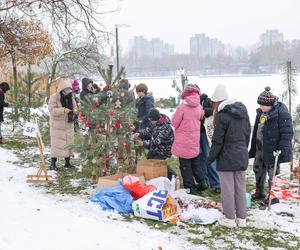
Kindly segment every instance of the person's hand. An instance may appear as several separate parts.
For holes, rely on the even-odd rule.
[[[134,138],[137,139],[139,137],[140,133],[134,133]]]
[[[68,114],[68,113],[72,111],[71,109],[65,108],[64,109],[64,113]]]
[[[138,140],[137,143],[137,145],[142,147],[144,144],[144,142],[140,140]]]

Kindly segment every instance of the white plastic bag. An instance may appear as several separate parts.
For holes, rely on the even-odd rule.
[[[171,183],[169,179],[165,177],[157,177],[159,178],[155,178],[150,180],[145,183],[148,185],[152,185],[156,187],[158,191],[159,190],[165,190],[169,192],[171,191]]]

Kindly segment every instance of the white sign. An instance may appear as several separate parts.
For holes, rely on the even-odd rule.
[[[39,133],[39,129],[37,124],[35,123],[33,123],[27,122],[25,125],[23,132],[24,137],[25,136],[32,137],[36,138],[37,137],[37,133]]]

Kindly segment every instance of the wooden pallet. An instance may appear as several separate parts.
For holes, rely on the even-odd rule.
[[[40,167],[38,171],[35,175],[27,175],[27,183],[49,183],[53,182],[53,179],[51,175],[48,175],[47,170],[47,168],[45,162],[44,153],[43,155],[44,148],[42,140],[39,134],[38,133],[36,138],[40,152]]]

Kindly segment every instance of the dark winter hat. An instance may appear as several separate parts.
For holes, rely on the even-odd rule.
[[[156,109],[151,109],[148,115],[148,117],[150,120],[157,121],[160,119],[160,112]]]
[[[122,89],[129,90],[129,89],[131,86],[128,80],[126,79],[121,79],[119,82],[119,88]]]
[[[0,87],[3,91],[4,93],[9,90],[10,90],[10,87],[8,83],[6,82],[2,82],[1,84],[0,82]]]
[[[260,94],[258,98],[257,103],[264,106],[273,106],[275,103],[277,99],[277,97],[271,93],[271,89],[268,85],[266,88],[265,86],[265,91],[264,91]]]

